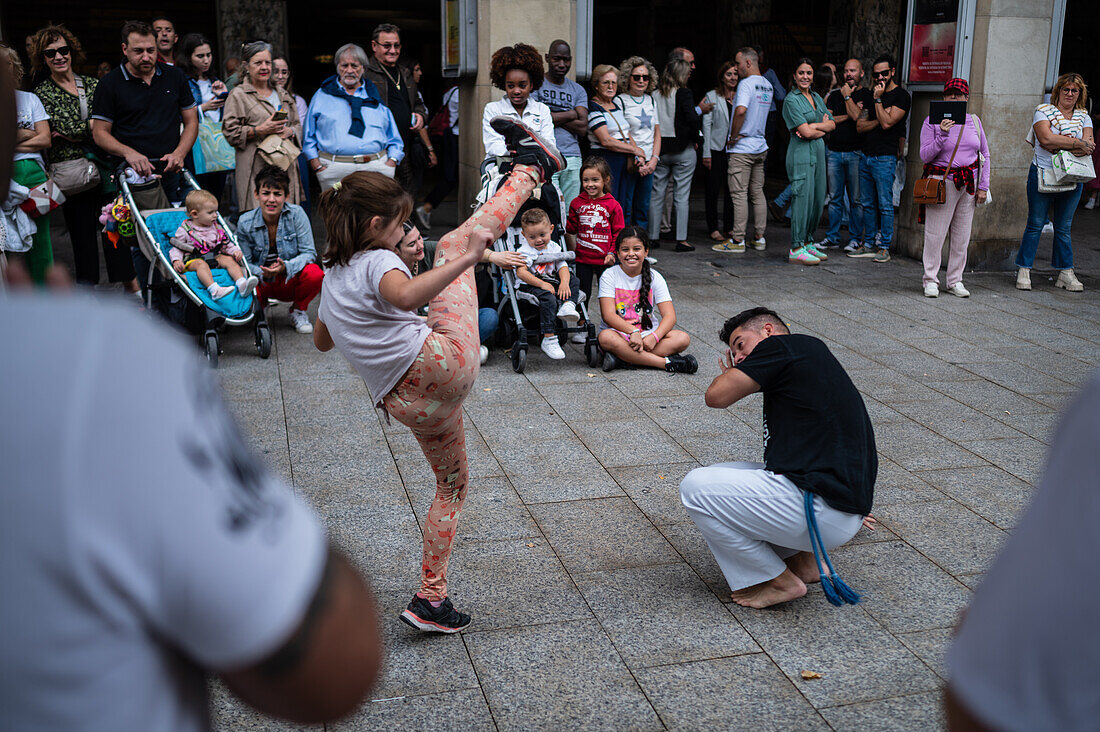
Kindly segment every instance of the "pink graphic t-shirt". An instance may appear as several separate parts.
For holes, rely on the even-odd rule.
[[[605,298],[613,298],[616,313],[630,323],[640,325],[642,313],[639,307],[640,303],[641,275],[629,278],[619,265],[615,265],[604,272],[599,281],[598,296],[601,300]],[[661,316],[657,306],[661,303],[671,301],[671,296],[663,276],[651,270],[652,278],[649,296],[650,315],[653,330],[660,324]],[[601,330],[607,329],[608,325],[601,323]]]

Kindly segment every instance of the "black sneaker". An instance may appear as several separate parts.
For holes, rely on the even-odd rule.
[[[408,606],[400,615],[400,619],[410,626],[426,632],[455,633],[468,627],[471,622],[471,617],[455,610],[449,598],[445,599],[438,608],[432,606],[430,602],[418,595],[414,595]]]
[[[695,357],[687,354],[681,355],[674,355],[667,357],[668,361],[665,366],[666,371],[670,373],[682,373],[693,374],[697,372],[698,368],[698,363]]]
[[[620,367],[620,360],[610,352],[605,352],[602,362],[602,370],[605,372],[609,372]]]
[[[544,181],[549,181],[552,175],[566,168],[566,163],[554,144],[544,139],[533,130],[520,121],[504,116],[496,116],[489,121],[493,129],[504,137],[507,149],[514,163],[533,165],[541,169]]]

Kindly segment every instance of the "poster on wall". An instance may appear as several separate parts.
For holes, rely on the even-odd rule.
[[[956,50],[957,26],[959,15],[959,0],[912,0],[912,33],[909,45],[909,59],[908,82],[920,84],[941,84],[953,76]]]

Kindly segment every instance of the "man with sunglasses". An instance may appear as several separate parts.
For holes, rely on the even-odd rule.
[[[860,195],[862,200],[864,219],[862,247],[846,255],[855,258],[872,258],[874,262],[884,263],[890,260],[889,249],[893,238],[894,222],[893,186],[901,139],[906,133],[906,121],[911,105],[911,95],[894,81],[895,67],[893,59],[887,55],[880,55],[872,66],[872,108],[863,107],[861,116],[856,122],[856,132],[865,134],[863,150],[864,156],[860,166]]]
[[[566,41],[558,39],[552,42],[546,55],[547,69],[542,85],[531,94],[532,98],[545,104],[550,108],[554,127],[555,142],[559,151],[566,161],[566,167],[553,176],[553,182],[560,192],[565,207],[580,193],[580,169],[582,156],[578,137],[587,134],[588,103],[585,89],[566,76],[572,65],[571,47]]]
[[[427,113],[426,108],[418,95],[417,86],[410,69],[400,65],[401,45],[400,30],[395,24],[383,23],[376,27],[372,34],[372,56],[365,65],[364,74],[377,88],[383,104],[392,112],[403,142],[405,153],[395,172],[395,178],[408,191],[412,183],[411,154],[413,146],[422,145],[417,133],[424,126]]]

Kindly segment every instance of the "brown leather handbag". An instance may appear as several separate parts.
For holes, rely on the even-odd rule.
[[[963,126],[960,130],[956,144],[943,177],[935,177],[929,176],[918,179],[914,184],[913,195],[914,203],[920,205],[943,204],[946,199],[946,180],[950,174],[951,168],[965,129],[965,120]]]

